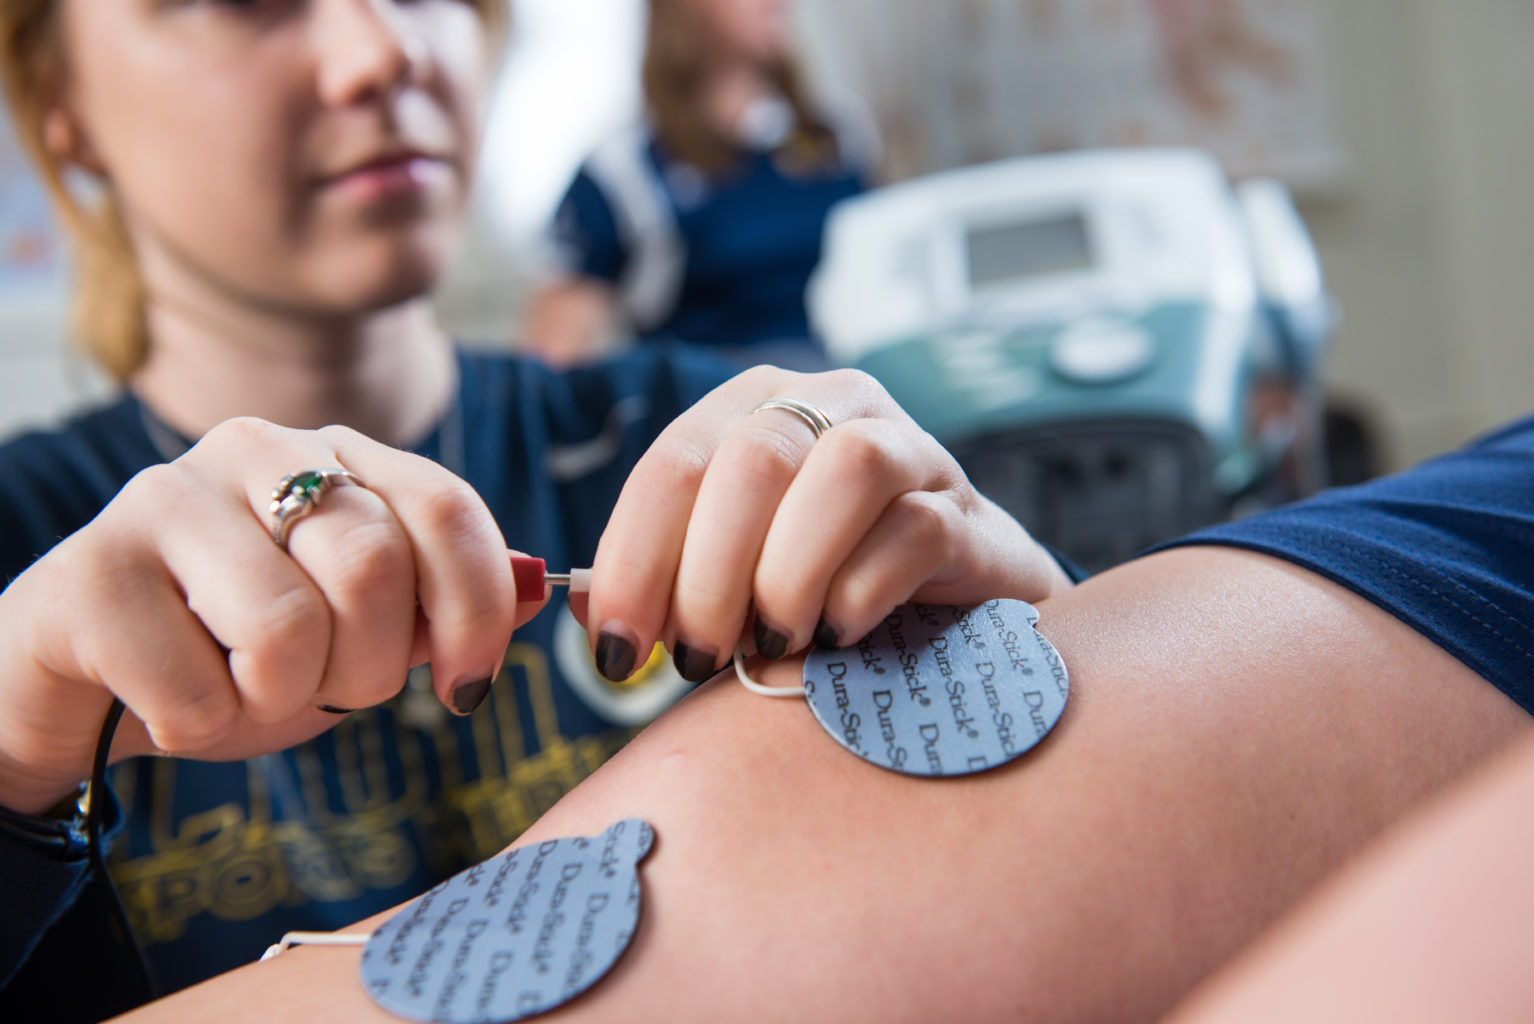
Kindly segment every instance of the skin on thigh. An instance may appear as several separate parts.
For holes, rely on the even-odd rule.
[[[1455,1020],[1524,1022],[1534,1018],[1534,986],[1529,971],[1534,888],[1527,853],[1534,845],[1534,742],[1525,739],[1515,751],[1411,817],[1368,851],[1195,995],[1175,1019],[1182,1024],[1387,1020],[1398,1024]]]
[[[1359,597],[1290,565],[1242,551],[1209,548],[1174,551],[1117,568],[1041,605],[1041,627],[1070,667],[1072,698],[1054,735],[1010,766],[966,779],[935,781],[898,776],[859,762],[829,739],[800,702],[759,699],[724,675],[680,704],[542,818],[522,841],[595,833],[621,818],[641,816],[656,826],[657,845],[643,866],[644,906],[635,942],[607,979],[561,1012],[572,1019],[1144,1020],[1165,1010],[1360,845],[1416,802],[1528,730],[1527,715],[1437,647]],[[137,1019],[393,1020],[369,1003],[358,982],[356,949],[296,949],[141,1010]],[[762,682],[784,686],[798,673],[795,661],[762,670]]]

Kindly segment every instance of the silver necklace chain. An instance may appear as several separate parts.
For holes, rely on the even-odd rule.
[[[152,446],[164,462],[172,462],[190,449],[191,443],[156,416],[141,399],[136,398],[141,422]]]

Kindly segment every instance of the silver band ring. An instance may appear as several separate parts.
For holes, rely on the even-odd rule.
[[[343,469],[310,468],[285,476],[272,491],[269,510],[273,517],[271,533],[273,541],[286,552],[288,545],[288,535],[293,523],[309,514],[321,503],[324,494],[332,487],[344,483],[365,487],[360,479],[350,472]]]
[[[753,410],[753,414],[764,410],[777,409],[787,411],[797,416],[809,426],[817,440],[832,427],[832,423],[824,412],[809,404],[796,399],[785,397],[774,397],[762,402]]]

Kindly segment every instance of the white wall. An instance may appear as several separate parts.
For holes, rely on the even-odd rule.
[[[1365,403],[1383,422],[1392,462],[1406,464],[1534,407],[1534,349],[1527,337],[1534,310],[1534,194],[1525,183],[1534,164],[1534,69],[1526,55],[1534,40],[1534,4],[1519,0],[1341,0],[1326,6],[1326,33],[1339,131],[1355,162],[1355,183],[1333,202],[1310,204],[1305,211],[1345,316],[1329,374],[1335,392]]]
[[[1432,100],[1437,126],[1439,173],[1443,183],[1448,329],[1441,342],[1459,360],[1464,427],[1474,431],[1534,408],[1534,187],[1534,65],[1528,54],[1534,43],[1534,4],[1524,0],[1480,0],[1461,11],[1453,0],[1427,4],[1424,37],[1441,50],[1442,72],[1435,76]]]
[[[107,391],[104,384],[84,359],[72,353],[67,345],[62,297],[48,297],[0,304],[0,438],[23,427],[52,424],[73,409]]]

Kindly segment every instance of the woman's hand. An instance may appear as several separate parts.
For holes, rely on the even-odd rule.
[[[679,672],[698,681],[726,663],[753,617],[756,651],[774,658],[814,643],[833,647],[860,638],[895,606],[907,600],[963,604],[999,597],[1038,600],[1071,584],[1059,566],[1012,518],[975,491],[952,456],[907,416],[870,376],[851,370],[809,375],[759,366],[722,385],[671,425],[635,467],[599,545],[585,619],[594,634],[598,667],[609,679],[624,679],[657,638],[671,645]],[[825,412],[833,426],[819,438],[794,412],[754,409],[773,396],[798,399]]]
[[[439,700],[462,713],[481,701],[515,627],[541,605],[518,605],[504,542],[488,510],[470,487],[430,461],[389,448],[344,427],[299,432],[244,418],[220,425],[178,461],[138,473],[94,521],[61,543],[0,593],[0,804],[26,814],[47,809],[86,777],[104,714],[115,694],[128,708],[113,746],[113,759],[156,751],[228,761],[286,748],[329,729],[343,712],[382,702],[400,689],[410,666],[430,660]],[[271,538],[270,491],[284,474],[307,468],[347,468],[366,486],[332,486],[320,507],[293,523],[286,552]]]

